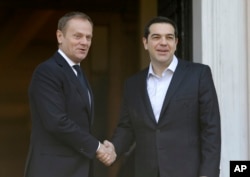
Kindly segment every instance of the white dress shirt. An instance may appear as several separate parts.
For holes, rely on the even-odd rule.
[[[158,122],[162,107],[168,88],[178,63],[176,56],[174,56],[173,59],[168,68],[167,68],[163,71],[162,76],[159,76],[154,73],[152,66],[152,65],[150,62],[149,69],[147,80],[147,89],[151,104],[154,114],[156,121],[157,122]]]
[[[66,61],[71,67],[75,74],[77,75],[77,71],[72,67],[75,65],[76,65],[76,63],[74,63],[71,59],[70,60],[67,56],[62,50],[58,49],[58,53],[60,53]],[[80,66],[80,63],[77,64],[78,65]]]

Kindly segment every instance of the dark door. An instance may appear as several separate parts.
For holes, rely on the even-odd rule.
[[[178,47],[177,46],[176,56],[183,59],[192,61],[192,0],[158,0],[158,15],[167,17],[175,21],[177,25],[178,29],[179,37],[178,35],[179,40]]]

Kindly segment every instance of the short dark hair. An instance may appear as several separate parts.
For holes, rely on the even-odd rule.
[[[177,39],[178,37],[178,31],[176,23],[172,20],[166,17],[160,16],[158,16],[153,18],[145,25],[144,32],[143,38],[144,36],[147,39],[150,32],[150,30],[149,29],[152,24],[159,23],[166,23],[172,25],[174,29],[174,34]]]
[[[70,12],[69,12],[64,15],[60,18],[58,22],[58,26],[57,29],[63,32],[65,32],[66,27],[68,22],[69,21],[74,18],[84,19],[89,21],[93,27],[93,22],[91,18],[86,14],[82,12],[74,11]]]

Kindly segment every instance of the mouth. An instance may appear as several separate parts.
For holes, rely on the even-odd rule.
[[[81,53],[86,53],[87,51],[87,49],[81,48],[77,50]]]
[[[168,52],[169,54],[169,50],[163,49],[159,49],[157,50],[158,54],[163,55],[167,54]]]

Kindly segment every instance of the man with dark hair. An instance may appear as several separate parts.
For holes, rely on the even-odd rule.
[[[149,67],[134,75],[125,82],[123,100],[120,119],[116,130],[112,139],[118,157],[129,149],[132,143],[136,144],[134,150],[135,159],[134,164],[134,177],[219,177],[219,171],[221,147],[220,114],[217,96],[210,69],[207,65],[189,62],[178,59],[175,55],[178,39],[177,27],[173,21],[164,17],[156,17],[149,21],[145,27],[143,40],[144,48],[149,52],[150,63]]]

